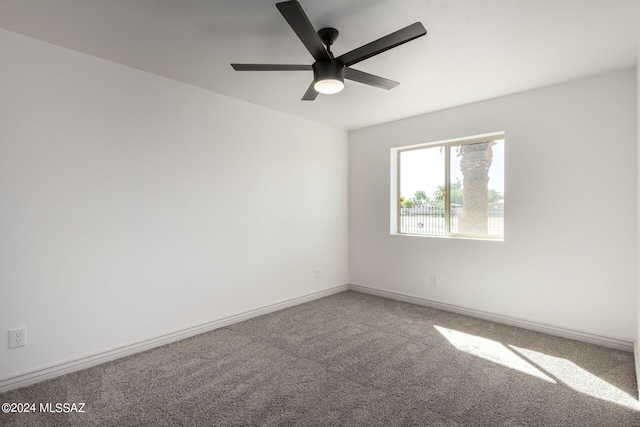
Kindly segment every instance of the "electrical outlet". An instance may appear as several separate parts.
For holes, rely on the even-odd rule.
[[[431,275],[430,280],[432,288],[433,287],[437,287],[438,285],[438,276],[434,275]]]
[[[21,347],[26,345],[26,328],[18,328],[9,330],[9,348]]]
[[[320,277],[320,269],[318,268],[316,269],[315,270],[315,279],[319,279]]]

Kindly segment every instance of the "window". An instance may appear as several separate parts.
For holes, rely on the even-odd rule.
[[[399,234],[504,239],[504,158],[505,142],[504,133],[500,133],[400,148],[392,150],[392,157],[395,161],[392,180],[395,186],[392,190],[392,218],[396,223],[392,225],[392,232]]]

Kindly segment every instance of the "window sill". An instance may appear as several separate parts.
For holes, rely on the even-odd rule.
[[[430,238],[443,239],[466,240],[492,241],[496,242],[504,242],[504,236],[476,236],[454,235],[432,235],[422,234],[400,233],[389,233],[393,236],[409,237]]]

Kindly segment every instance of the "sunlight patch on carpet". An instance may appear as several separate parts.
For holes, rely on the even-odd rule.
[[[577,391],[594,397],[635,409],[640,411],[640,403],[634,398],[606,381],[578,366],[570,360],[553,356],[535,351],[510,345],[511,348],[547,372],[558,380]]]
[[[457,349],[478,357],[541,379],[551,383],[557,383],[551,378],[504,345],[496,341],[437,326],[433,326]]]

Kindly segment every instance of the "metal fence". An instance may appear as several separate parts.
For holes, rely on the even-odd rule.
[[[410,234],[435,235],[445,235],[445,211],[444,206],[433,204],[423,204],[408,208],[401,208],[400,217],[400,232]],[[490,203],[488,210],[488,235],[504,235],[504,203]],[[458,223],[459,217],[463,212],[463,207],[459,205],[452,205],[450,219],[450,233],[459,233]]]

